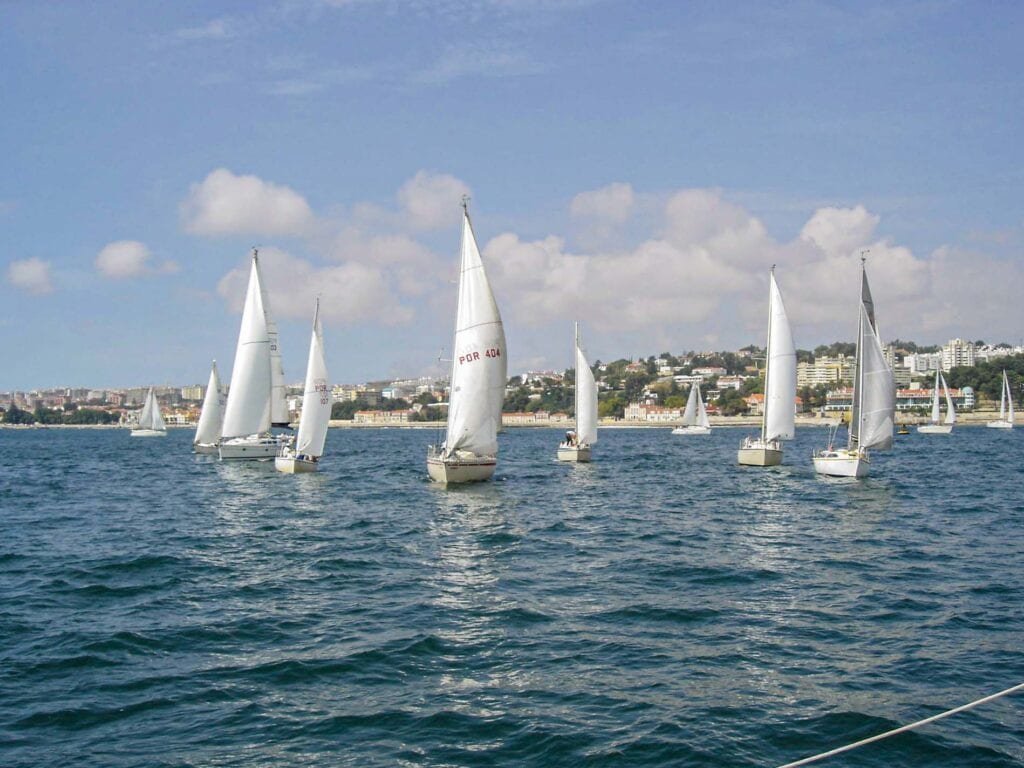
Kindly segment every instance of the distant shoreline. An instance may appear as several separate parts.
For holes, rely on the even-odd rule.
[[[331,428],[350,429],[444,429],[447,422],[375,423],[360,423],[344,420],[332,420],[328,423]],[[19,430],[47,430],[51,429],[92,430],[120,430],[129,431],[130,427],[118,425],[87,425],[65,424],[31,425],[0,424],[0,429]],[[679,420],[659,422],[602,419],[598,426],[603,429],[665,429],[679,426]],[[716,416],[710,418],[711,426],[717,428],[760,427],[761,417],[739,416],[732,417]],[[982,426],[998,418],[998,411],[977,411],[957,414],[957,426],[972,427]],[[522,429],[571,429],[575,426],[573,421],[539,421],[533,423],[504,425],[503,430]],[[796,417],[796,427],[826,427],[839,423],[839,419],[805,415]],[[911,426],[928,422],[923,417],[897,414],[896,424]],[[168,430],[193,430],[196,425],[167,425]],[[1024,422],[1019,417],[1014,423],[1024,426]]]

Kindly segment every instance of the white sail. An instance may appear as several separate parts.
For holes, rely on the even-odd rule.
[[[861,302],[860,307],[861,317],[858,356],[861,368],[858,372],[860,391],[854,393],[855,400],[859,397],[860,406],[859,411],[858,446],[863,449],[875,448],[883,449],[892,447],[895,404],[895,385],[892,372],[885,358],[881,343],[873,327],[866,306]]]
[[[580,346],[577,332],[575,355],[576,419],[576,431],[579,445],[594,445],[597,441],[598,406],[597,387],[593,373]]]
[[[317,302],[311,338],[305,382],[303,403],[295,449],[297,454],[315,457],[322,456],[326,439],[331,410],[331,394],[323,347],[322,330],[319,318],[319,302]]]
[[[947,407],[946,417],[944,423],[952,425],[956,423],[956,413],[953,401],[951,397],[944,377],[942,377],[941,381]]]
[[[1007,415],[1006,419],[1010,424],[1014,424],[1014,408],[1011,389],[1006,372],[1004,369],[1003,376],[1007,406]]]
[[[216,361],[213,361],[210,376],[201,412],[194,439],[194,444],[212,445],[218,441],[221,435],[224,412],[224,396],[222,392]]]
[[[939,424],[941,415],[940,404],[940,375],[938,369],[936,372],[933,392],[933,396],[930,420],[932,424]]]
[[[779,289],[772,272],[770,279],[770,311],[765,390],[763,439],[767,441],[778,439],[788,440],[793,439],[795,432],[796,353],[789,321]]]
[[[693,426],[697,425],[697,385],[693,384],[691,387],[681,422],[683,426]]]
[[[1006,421],[1006,411],[1008,388],[1008,382],[1005,370],[1002,373],[1002,378],[999,421]]]
[[[270,339],[268,334],[257,260],[254,255],[241,323],[229,390],[225,409],[222,433],[223,438],[243,437],[269,431],[271,420],[270,398],[272,381]]]
[[[488,281],[468,216],[465,211],[463,222],[462,247],[455,335],[453,347],[453,359],[445,449],[446,456],[463,450],[479,456],[495,456],[497,452],[497,433],[499,428],[507,378],[506,344],[502,321]]]
[[[160,412],[158,403],[151,387],[148,392],[138,419],[138,428],[151,430],[162,431],[167,428]]]
[[[259,277],[262,304],[268,336],[270,343],[271,375],[271,424],[275,426],[287,426],[289,422],[289,414],[286,402],[286,387],[277,326],[271,311],[268,294],[265,288],[258,260],[258,254],[254,252],[254,264]]]
[[[699,386],[695,384],[697,391],[697,425],[706,428],[710,428],[710,423],[702,397]]]

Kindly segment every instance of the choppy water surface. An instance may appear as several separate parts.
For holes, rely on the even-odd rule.
[[[740,468],[733,463],[742,431],[717,429],[711,437],[672,437],[667,430],[603,430],[593,465],[561,465],[554,460],[557,430],[512,430],[503,435],[496,482],[446,491],[427,482],[423,454],[434,433],[408,430],[332,430],[320,475],[283,476],[266,463],[225,464],[189,453],[191,432],[175,431],[166,439],[132,440],[123,431],[0,431],[0,765],[74,765],[773,766],[902,724],[1024,681],[1024,432],[962,428],[949,437],[906,435],[863,482],[818,479],[809,464],[810,450],[825,439],[824,430],[800,430],[779,470]],[[1018,766],[1024,763],[1024,702],[1019,695],[820,764],[828,766]]]

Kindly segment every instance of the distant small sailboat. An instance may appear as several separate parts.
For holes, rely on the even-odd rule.
[[[500,314],[487,278],[469,218],[467,203],[464,198],[461,260],[446,435],[442,445],[428,447],[427,464],[428,474],[433,481],[448,484],[482,481],[491,478],[496,468],[498,447],[497,436],[500,427],[507,375],[506,341]]]
[[[886,449],[892,447],[895,409],[895,384],[892,372],[885,358],[877,330],[872,299],[862,257],[862,278],[857,341],[855,357],[854,388],[847,448],[834,448],[835,429],[830,431],[828,448],[815,452],[813,459],[815,473],[832,476],[859,478],[867,476],[870,466],[869,449]]]
[[[936,371],[932,406],[930,418],[930,423],[919,425],[917,431],[924,434],[950,434],[956,421],[956,414],[954,405],[944,378],[939,371]],[[940,384],[945,397],[946,405],[946,418],[940,423],[941,412],[940,407]]]
[[[1002,371],[1002,388],[1000,406],[1000,415],[998,420],[989,422],[985,425],[990,428],[1007,429],[1011,429],[1014,424],[1014,408],[1011,390],[1006,371]]]
[[[593,372],[581,348],[579,338],[579,326],[578,321],[575,325],[575,409],[576,429],[558,446],[557,458],[561,461],[591,462],[591,448],[597,441],[598,406],[597,387]]]
[[[193,452],[201,454],[217,454],[223,422],[225,399],[222,389],[216,362],[213,361],[209,380],[193,443]]]
[[[673,429],[671,435],[709,435],[711,430],[710,424],[701,395],[699,384],[694,383],[691,387],[682,419],[682,425]]]
[[[287,473],[302,473],[316,471],[320,458],[323,454],[331,412],[331,395],[324,353],[322,331],[319,316],[319,300],[317,300],[313,323],[304,389],[302,410],[295,447],[284,447],[275,459],[275,469]]]
[[[165,437],[167,433],[166,426],[159,409],[159,405],[154,394],[152,386],[148,391],[143,407],[140,413],[137,426],[130,431],[130,437]]]
[[[781,464],[783,455],[782,441],[794,439],[795,433],[796,361],[796,353],[788,318],[779,288],[775,279],[773,266],[770,276],[768,337],[767,344],[765,378],[765,394],[760,437],[747,437],[738,451],[737,458],[739,464],[751,466],[775,466]]]
[[[271,434],[272,397],[275,391],[275,379],[272,347],[277,347],[276,332],[271,333],[266,295],[263,290],[257,252],[254,251],[231,380],[226,403],[219,452],[221,460],[274,458],[285,441],[284,437]]]

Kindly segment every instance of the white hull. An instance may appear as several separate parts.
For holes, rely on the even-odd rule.
[[[709,435],[711,431],[710,427],[695,426],[683,426],[675,428],[672,430],[671,434],[676,435]]]
[[[815,473],[837,477],[863,478],[867,476],[870,468],[870,462],[866,454],[855,450],[837,449],[820,451],[813,458]]]
[[[559,461],[577,462],[591,462],[591,447],[587,445],[579,446],[568,446],[563,443],[559,445],[557,452],[557,457]]]
[[[1004,429],[1013,429],[1013,423],[1009,421],[993,421],[986,424],[987,428]]]
[[[746,438],[737,453],[737,460],[740,465],[753,466],[777,466],[782,463],[783,451],[781,443],[777,440],[765,441],[759,438]]]
[[[925,425],[920,425],[916,428],[918,432],[924,434],[950,434],[953,429],[953,425],[943,424],[927,424]]]
[[[318,462],[314,460],[305,458],[300,458],[292,456],[277,456],[275,459],[275,469],[281,472],[290,474],[307,473],[316,472],[318,468]]]
[[[275,458],[280,451],[282,442],[274,437],[250,437],[246,438],[235,438],[224,441],[219,445],[219,455],[221,460],[250,460],[270,458]]]
[[[193,452],[197,454],[213,455],[217,455],[220,447],[216,444],[200,443],[193,443]]]
[[[166,430],[140,429],[133,429],[130,433],[130,437],[166,437],[167,433]]]
[[[454,457],[445,459],[438,456],[428,456],[427,461],[428,474],[431,480],[443,484],[456,484],[485,481],[492,477],[496,468],[496,457]]]

